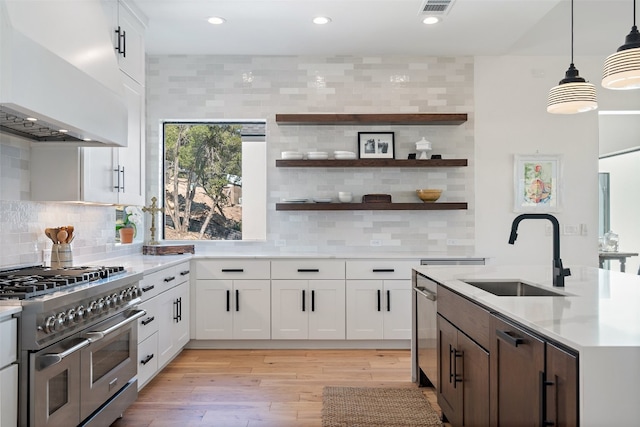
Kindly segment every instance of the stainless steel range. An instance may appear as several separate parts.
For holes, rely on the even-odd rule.
[[[0,271],[0,305],[21,305],[23,310],[19,319],[19,403],[20,407],[19,422],[20,427],[63,426],[109,426],[137,397],[137,319],[146,313],[136,307],[140,301],[139,282],[143,275],[128,272],[122,267],[73,267],[58,269],[36,266]]]

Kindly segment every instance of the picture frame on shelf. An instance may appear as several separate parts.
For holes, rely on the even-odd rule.
[[[394,132],[358,132],[358,154],[360,159],[394,159]]]
[[[561,187],[562,157],[558,155],[514,155],[514,212],[559,212],[561,208]]]

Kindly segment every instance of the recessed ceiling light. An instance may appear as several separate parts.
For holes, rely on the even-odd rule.
[[[318,25],[322,25],[327,24],[331,22],[331,18],[323,16],[318,16],[313,19],[313,23]]]
[[[208,22],[215,25],[220,25],[226,22],[226,21],[224,18],[215,16],[211,16],[213,17],[208,18]]]
[[[438,23],[440,20],[438,17],[434,16],[427,16],[423,21],[424,24],[430,25]]]
[[[68,133],[68,130],[66,129],[59,129],[59,132],[62,133]]]
[[[37,121],[37,118],[29,117],[26,118],[27,121],[31,121],[33,122]]]
[[[91,138],[83,138],[83,140],[87,142],[92,141]]]

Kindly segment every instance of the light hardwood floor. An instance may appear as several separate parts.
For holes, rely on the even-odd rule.
[[[114,423],[112,427],[167,427],[218,426],[222,427],[309,426],[321,426],[322,388],[327,385],[362,387],[388,386],[393,387],[418,387],[411,381],[410,350],[185,350],[146,386],[141,390],[137,401],[125,412],[124,417]],[[423,392],[434,408],[440,412],[433,389],[423,388]]]

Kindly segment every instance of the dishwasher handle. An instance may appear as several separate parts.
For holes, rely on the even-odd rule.
[[[436,301],[437,300],[437,296],[436,294],[431,292],[424,288],[418,287],[414,287],[415,292],[419,294],[432,301]]]

